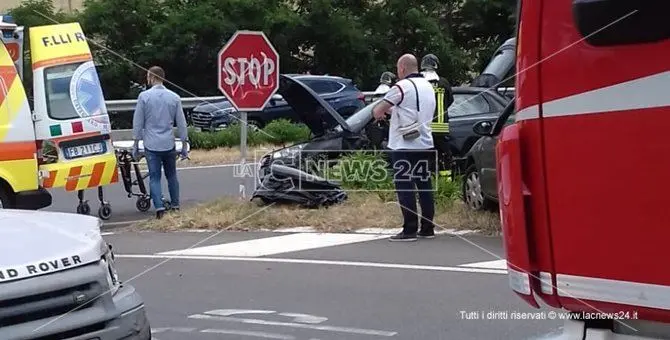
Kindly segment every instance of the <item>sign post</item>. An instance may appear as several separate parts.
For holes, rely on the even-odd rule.
[[[219,52],[218,57],[218,88],[225,95],[240,114],[241,124],[241,166],[246,168],[247,146],[247,113],[263,111],[268,102],[278,89],[279,85],[279,55],[263,32],[242,30],[236,32]],[[245,176],[242,176],[240,187],[241,198],[246,198]],[[238,173],[247,174],[246,170]]]
[[[240,166],[244,171],[242,172],[241,181],[239,192],[241,199],[246,199],[246,193],[245,180],[247,172],[246,169],[247,147],[247,138],[248,126],[247,111],[243,111],[240,113],[241,117],[241,124],[240,143],[240,149],[241,157]]]

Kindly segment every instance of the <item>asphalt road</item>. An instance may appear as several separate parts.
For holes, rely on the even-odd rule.
[[[186,206],[224,196],[234,196],[239,194],[241,178],[235,176],[234,166],[230,165],[222,166],[187,168],[179,169],[178,174],[180,182],[181,205]],[[138,211],[135,206],[136,198],[129,198],[121,182],[114,185],[104,187],[105,199],[111,204],[113,213],[107,224],[112,225],[117,225],[127,221],[134,221],[150,217],[153,213],[153,208],[144,213]],[[78,201],[76,192],[66,192],[63,188],[50,190],[53,198],[53,204],[43,210],[49,211],[68,212],[72,213],[76,212]],[[97,189],[85,191],[85,199],[89,201],[92,215],[96,215],[100,205],[97,196]],[[253,191],[254,178],[246,177],[247,195],[250,196]],[[163,176],[163,195],[169,198],[167,183]],[[145,183],[148,192],[149,179],[145,178]],[[133,191],[139,193],[139,188],[134,186]]]
[[[367,339],[535,339],[560,327],[558,320],[511,320],[511,312],[539,312],[524,303],[510,290],[504,269],[479,269],[466,266],[476,262],[497,260],[503,252],[500,239],[476,236],[460,237],[441,235],[435,239],[409,243],[391,243],[374,235],[360,235],[249,233],[224,233],[212,237],[212,233],[121,233],[105,236],[115,247],[120,275],[138,289],[146,303],[155,338],[159,340],[260,339],[317,340]],[[507,319],[487,317],[488,312],[508,312]],[[168,255],[158,253],[182,250]]]

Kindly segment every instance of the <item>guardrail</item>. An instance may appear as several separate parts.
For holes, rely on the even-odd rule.
[[[126,99],[122,100],[110,100],[105,102],[108,112],[112,113],[117,112],[123,112],[134,111],[137,101],[134,99]],[[182,107],[186,110],[190,110],[203,103],[212,103],[218,101],[228,99],[224,96],[214,96],[210,97],[182,97]],[[514,88],[499,88],[498,91],[503,95],[510,96],[514,96],[515,90]],[[374,91],[364,91],[366,102],[370,102],[374,94]]]

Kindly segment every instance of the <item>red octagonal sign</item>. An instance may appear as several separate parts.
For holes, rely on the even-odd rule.
[[[237,31],[224,47],[220,51],[218,57],[218,86],[220,90],[231,102],[238,111],[262,111],[270,99],[278,89],[279,77],[279,55],[263,32],[245,31]]]

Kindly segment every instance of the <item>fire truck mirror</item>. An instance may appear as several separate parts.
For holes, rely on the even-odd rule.
[[[638,0],[634,1],[622,0],[573,0],[573,17],[577,28],[586,41],[593,46],[610,46],[656,42],[670,38],[670,25],[667,25],[667,15],[670,11],[670,1],[648,0]]]

